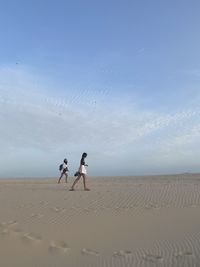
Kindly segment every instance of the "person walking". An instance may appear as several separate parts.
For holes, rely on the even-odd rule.
[[[86,167],[88,166],[85,162],[86,156],[87,158],[87,153],[84,152],[82,155],[80,162],[80,164],[78,172],[75,173],[75,177],[76,175],[77,177],[74,182],[70,190],[70,191],[74,191],[74,188],[77,183],[80,179],[82,176],[83,178],[83,183],[85,192],[86,191],[91,191],[89,190],[91,189],[87,188],[86,183],[86,176],[87,172]]]
[[[60,169],[61,174],[58,181],[59,184],[63,176],[65,176],[65,181],[67,184],[68,177],[68,173],[66,172],[70,171],[68,169],[68,165],[67,167],[68,162],[66,158],[62,161],[64,162],[59,166],[59,171]]]

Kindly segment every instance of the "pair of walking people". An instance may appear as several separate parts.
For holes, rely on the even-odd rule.
[[[84,152],[82,155],[80,162],[80,165],[78,171],[73,175],[76,177],[77,177],[74,182],[70,190],[70,191],[74,191],[74,188],[77,183],[80,179],[82,176],[83,178],[83,183],[85,192],[90,190],[86,185],[86,175],[87,173],[86,166],[88,166],[85,162],[86,156],[87,158],[87,153]],[[67,159],[64,159],[63,165],[62,163],[59,168],[61,172],[61,176],[59,178],[58,182],[59,184],[63,176],[65,176],[65,180],[67,184],[68,174],[67,172],[69,171],[67,166],[68,162]]]

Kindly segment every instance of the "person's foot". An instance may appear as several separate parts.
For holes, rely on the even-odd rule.
[[[74,188],[70,188],[72,189],[69,189],[69,191],[75,191]]]
[[[90,189],[89,188],[85,188],[84,191],[90,191]]]

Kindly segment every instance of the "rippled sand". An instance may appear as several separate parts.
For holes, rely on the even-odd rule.
[[[139,177],[89,177],[88,185],[92,188],[90,192],[83,191],[82,183],[78,184],[75,192],[68,191],[74,179],[70,178],[69,184],[56,184],[57,179],[0,179],[0,266],[5,267],[36,267],[53,267],[57,266],[62,267],[119,266],[170,266],[175,267],[184,266],[200,266],[200,174],[181,174],[179,175]]]

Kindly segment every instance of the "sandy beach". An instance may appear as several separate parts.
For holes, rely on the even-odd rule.
[[[180,174],[178,175],[148,176],[142,177],[89,177],[87,182],[92,191],[87,192],[83,191],[83,186],[81,182],[77,185],[75,192],[70,192],[69,189],[74,179],[69,177],[69,184],[62,183],[57,185],[57,178],[35,179],[0,179],[0,266],[5,267],[58,267],[121,266],[173,266],[200,266],[200,174]]]

